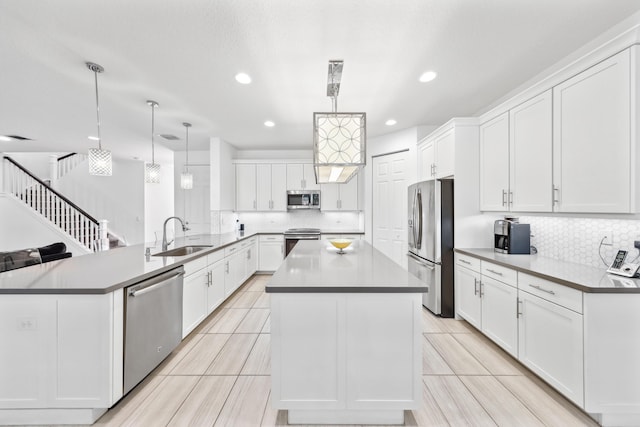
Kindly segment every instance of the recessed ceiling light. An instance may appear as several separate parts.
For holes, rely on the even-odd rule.
[[[420,82],[428,82],[433,80],[437,77],[437,73],[434,71],[427,71],[420,76],[419,79]]]
[[[385,125],[389,126],[393,126],[393,125],[397,124],[397,121],[394,119],[390,119],[385,122]]]
[[[251,78],[248,74],[244,73],[237,73],[235,77],[236,81],[242,84],[248,84],[252,82]]]
[[[12,140],[13,139],[7,136],[1,135],[0,136],[0,141],[4,141],[8,142]]]
[[[275,125],[276,124],[272,121],[268,120],[264,122],[264,125],[267,127],[274,127]]]
[[[88,136],[88,139],[94,141],[99,141],[99,138],[95,136]]]

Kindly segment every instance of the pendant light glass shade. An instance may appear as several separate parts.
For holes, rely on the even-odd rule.
[[[365,150],[366,138],[366,113],[337,113],[337,100],[343,66],[343,61],[339,60],[329,61],[327,88],[327,95],[332,99],[333,109],[332,113],[313,113],[313,141],[314,169],[317,183],[347,183],[366,163],[366,154]]]
[[[101,146],[100,118],[99,109],[99,103],[98,82],[97,75],[105,70],[103,67],[95,63],[87,62],[86,67],[94,73],[95,89],[96,107],[98,139],[98,148],[92,148],[88,150],[88,154],[89,174],[97,176],[112,176],[112,158],[110,150],[103,150]]]
[[[193,175],[188,171],[189,161],[189,145],[188,147],[189,139],[189,129],[192,124],[184,122],[182,126],[185,126],[186,136],[186,156],[184,170],[181,175],[180,180],[180,184],[182,189],[188,190],[193,188]]]
[[[155,164],[154,149],[155,113],[155,109],[159,104],[154,101],[148,100],[147,103],[151,108],[151,118],[152,116],[151,125],[151,133],[152,155],[152,163],[145,164],[145,183],[160,183],[160,164]]]

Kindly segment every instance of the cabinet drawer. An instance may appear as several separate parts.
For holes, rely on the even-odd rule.
[[[463,255],[456,253],[455,256],[455,260],[456,264],[470,269],[477,272],[480,272],[480,260],[471,256]]]
[[[535,295],[539,297],[579,313],[583,313],[583,293],[578,290],[524,273],[518,273],[518,289]]]
[[[231,245],[224,248],[224,256],[227,257],[236,253],[241,249],[241,247],[240,243],[236,243],[236,244]]]
[[[210,265],[214,263],[223,259],[224,257],[224,252],[223,250],[219,250],[214,252],[207,255],[207,264]]]
[[[482,275],[493,278],[507,284],[517,287],[517,271],[499,265],[484,261],[481,261],[481,271]]]
[[[259,241],[262,242],[281,242],[285,239],[283,235],[260,235],[259,237]]]
[[[184,264],[185,276],[187,276],[196,272],[206,267],[207,265],[207,256],[203,256],[192,261],[191,261]]]

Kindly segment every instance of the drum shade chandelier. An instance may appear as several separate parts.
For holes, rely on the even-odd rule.
[[[339,91],[343,64],[342,60],[329,60],[327,87],[327,96],[332,99],[332,113],[322,113],[314,112],[314,124],[313,128],[314,138],[313,150],[314,158],[314,168],[317,183],[346,183],[366,164],[365,152],[366,136],[366,113],[337,113],[337,99]]]
[[[156,101],[148,100],[147,103],[151,108],[151,136],[152,158],[152,162],[145,164],[145,183],[160,183],[160,164],[155,164],[154,149],[154,142],[155,108],[159,105]]]
[[[110,150],[103,150],[101,144],[100,117],[98,87],[98,73],[104,72],[104,68],[97,64],[90,62],[86,62],[86,67],[94,73],[96,106],[97,124],[97,134],[98,148],[90,148],[88,151],[88,156],[89,174],[97,176],[112,176],[112,156]]]
[[[192,124],[185,122],[181,124],[185,127],[186,135],[186,158],[184,168],[184,170],[181,175],[180,180],[180,184],[182,189],[188,190],[193,188],[193,175],[188,171],[189,161],[189,129]]]

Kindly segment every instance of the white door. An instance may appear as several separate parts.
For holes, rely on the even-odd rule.
[[[303,164],[303,175],[304,185],[303,189],[312,190],[320,190],[320,184],[317,184],[313,164]]]
[[[358,175],[355,175],[349,182],[345,184],[340,184],[339,191],[340,210],[350,211],[354,211],[358,210]]]
[[[339,197],[340,199],[340,188],[342,184],[320,184],[321,192],[321,211],[335,211],[340,210]]]
[[[552,212],[552,94],[549,90],[510,110],[510,171],[511,211]]]
[[[271,210],[272,202],[272,173],[270,164],[258,164],[255,166],[256,170],[256,193],[257,211],[267,211]]]
[[[439,136],[435,141],[435,147],[436,165],[434,170],[435,174],[435,178],[442,178],[454,176],[455,148],[455,132],[453,128],[443,135]]]
[[[286,164],[286,174],[287,190],[301,190],[304,188],[303,185],[304,175],[303,164]]]
[[[469,323],[479,329],[481,328],[481,303],[479,291],[481,274],[463,267],[455,266],[455,287],[456,293],[458,314]]]
[[[554,116],[553,130],[554,148],[554,186],[557,190],[555,210],[559,212],[592,212],[627,213],[632,212],[631,197],[633,187],[631,165],[634,161],[631,137],[631,100],[630,51],[625,50],[553,88]]]
[[[236,211],[256,211],[256,164],[236,164]]]
[[[423,142],[418,148],[418,181],[424,181],[434,179],[435,155],[435,145],[433,140],[427,142]]]
[[[407,267],[407,261],[407,198],[408,184],[406,180],[406,174],[409,152],[404,150],[403,152],[380,156],[373,158],[373,182],[372,197],[373,201],[372,222],[372,245],[400,265]]]
[[[508,211],[509,173],[509,113],[507,112],[480,126],[480,211]]]
[[[276,211],[287,211],[287,199],[286,195],[287,187],[287,173],[285,164],[272,164],[271,167],[271,210]]]
[[[482,303],[481,318],[482,331],[496,343],[509,353],[516,357],[518,353],[518,326],[516,309],[517,301],[517,289],[513,287],[490,278],[483,276],[480,290]]]
[[[223,259],[218,261],[209,267],[209,280],[207,292],[207,314],[209,314],[219,306],[224,301],[225,297],[224,281],[225,277],[225,261]]]

